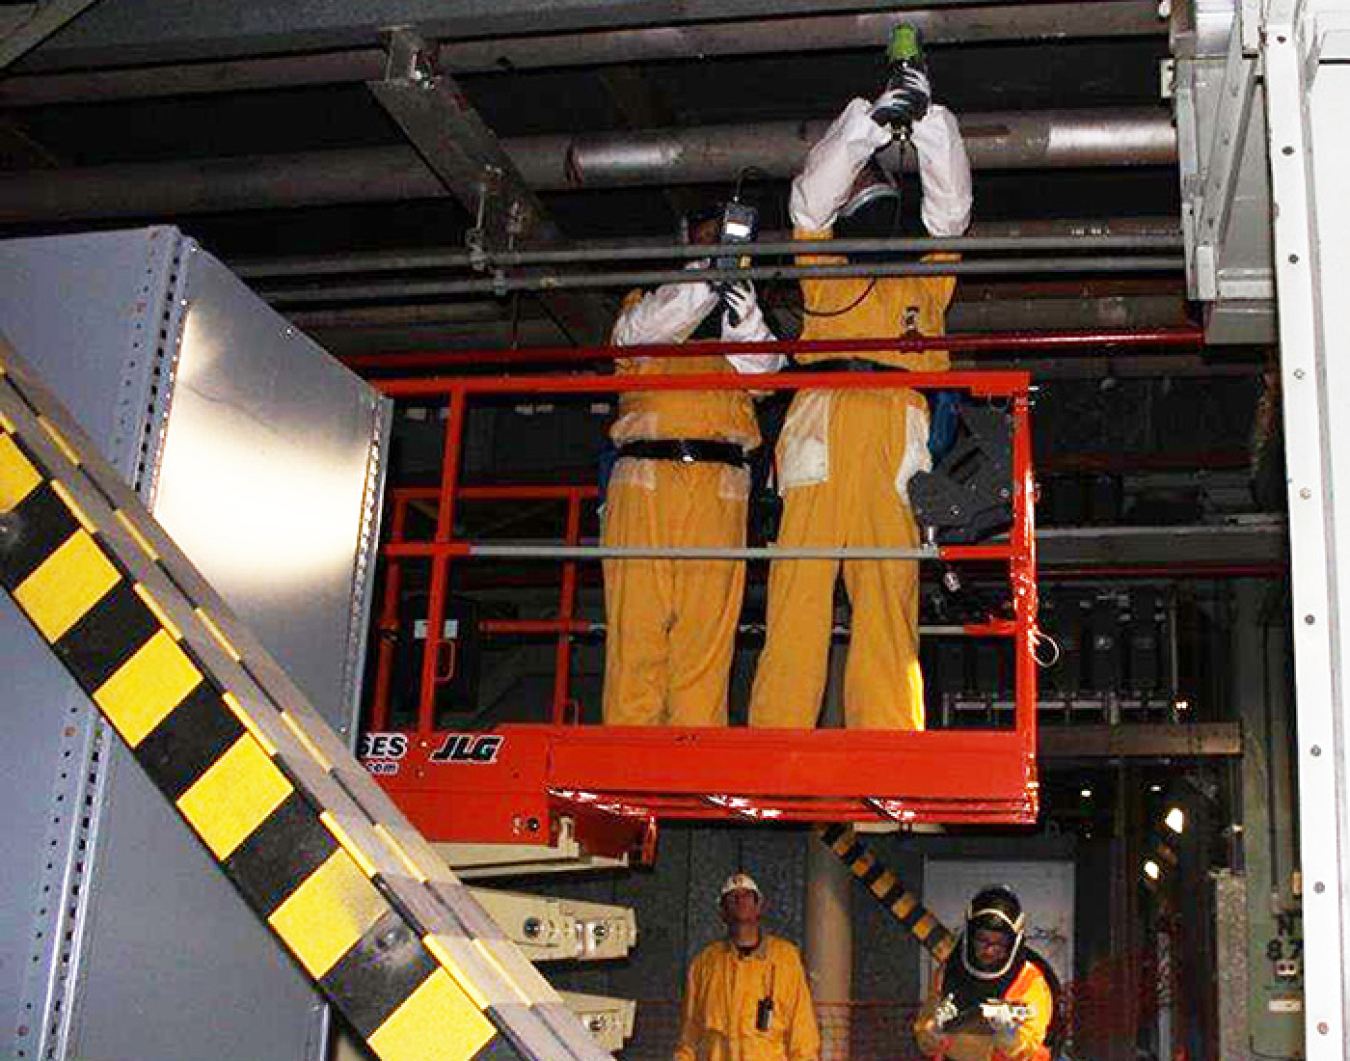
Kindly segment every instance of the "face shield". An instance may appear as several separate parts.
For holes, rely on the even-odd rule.
[[[969,974],[980,980],[997,980],[1006,975],[1020,956],[1024,935],[1025,916],[1016,895],[1009,889],[1002,887],[984,889],[975,896],[968,910],[961,945],[962,963]],[[979,942],[997,935],[1005,945],[1001,958],[989,960]]]
[[[862,169],[850,189],[848,197],[840,211],[834,227],[835,238],[881,238],[897,234],[900,230],[902,198],[900,187],[873,158]]]

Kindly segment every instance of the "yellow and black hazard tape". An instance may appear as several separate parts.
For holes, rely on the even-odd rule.
[[[955,948],[956,941],[948,929],[922,903],[889,868],[880,862],[850,825],[839,823],[821,828],[818,833],[820,838],[881,905],[940,962],[945,962]]]
[[[605,1057],[553,992],[353,759],[344,745],[196,572],[27,367],[0,340],[0,581],[53,652],[125,741],[150,778],[194,831],[248,903],[382,1061],[503,1059],[596,1061]]]

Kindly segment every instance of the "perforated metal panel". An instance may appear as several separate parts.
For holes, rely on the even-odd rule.
[[[258,300],[221,265],[171,228],[0,243],[0,328],[35,364],[121,475],[148,501],[159,499],[161,519],[336,728],[350,728],[361,659],[364,604],[388,416],[386,404]],[[19,676],[3,693],[11,731],[0,759],[7,808],[4,892],[15,901],[0,905],[0,949],[24,960],[0,964],[0,999],[17,1001],[0,1032],[8,1056],[98,1059],[300,1058],[321,1056],[326,1018],[319,997],[220,876],[116,740],[108,737],[78,690],[4,599],[0,601],[0,671]],[[205,545],[223,537],[237,548],[211,551]],[[283,474],[309,473],[284,491]],[[315,525],[326,528],[316,548]]]

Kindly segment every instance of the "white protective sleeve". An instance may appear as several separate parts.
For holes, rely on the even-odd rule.
[[[773,341],[777,338],[767,324],[757,300],[751,295],[748,301],[748,311],[743,313],[737,324],[731,324],[729,311],[723,312],[721,338],[729,342],[760,342]],[[775,372],[781,369],[787,361],[786,356],[778,353],[759,354],[726,354],[726,359],[739,374],[755,374]]]
[[[850,102],[809,152],[801,172],[793,181],[789,204],[790,215],[795,228],[818,232],[832,227],[856,177],[872,154],[892,141],[889,130],[877,124],[870,116],[871,103],[859,97]]]
[[[706,282],[683,284],[666,284],[652,291],[621,313],[615,323],[611,337],[614,345],[621,346],[678,343],[685,341],[719,302],[718,296]]]
[[[809,152],[801,173],[794,179],[788,208],[795,227],[817,232],[832,227],[859,172],[874,152],[890,143],[890,132],[871,119],[869,102],[854,98]],[[969,225],[973,198],[970,164],[956,119],[946,107],[933,103],[924,118],[913,126],[912,139],[917,155],[922,196],[921,217],[929,234],[936,236],[960,236]]]
[[[947,108],[939,104],[932,104],[924,118],[913,125],[911,137],[917,156],[922,195],[921,200],[921,216],[927,232],[936,237],[960,236],[970,224],[973,198],[970,164],[956,118]]]

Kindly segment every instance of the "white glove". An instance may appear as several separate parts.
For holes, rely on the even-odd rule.
[[[873,121],[870,115],[872,105],[863,99],[853,99],[809,152],[800,174],[794,179],[788,208],[795,227],[812,231],[821,231],[833,225],[859,172],[876,151],[891,142],[891,131]]]
[[[911,140],[916,150],[921,188],[921,217],[928,232],[934,236],[960,236],[970,224],[973,196],[970,164],[956,119],[947,108],[939,104],[931,104],[926,116],[911,127]]]
[[[948,995],[939,1002],[934,1011],[934,1025],[940,1031],[958,1017],[959,1011],[952,995]]]
[[[873,102],[870,115],[877,124],[892,126],[911,126],[925,116],[931,104],[931,87],[927,74],[916,68],[908,68],[903,71],[900,84],[885,91]]]
[[[666,284],[651,292],[621,313],[613,328],[612,343],[619,346],[677,343],[685,341],[705,318],[719,303],[719,297],[707,282],[683,284]],[[706,259],[689,263],[687,269],[707,268],[710,263]]]
[[[731,283],[724,288],[723,297],[728,307],[723,315],[721,339],[731,342],[757,342],[774,341],[776,337],[766,323],[752,282],[747,280]],[[767,353],[763,354],[729,354],[725,356],[739,374],[753,374],[778,371],[787,362],[783,354]]]
[[[990,1026],[998,1043],[1006,1045],[1015,1039],[1021,1020],[1008,1005],[993,1004],[984,1008],[983,1014],[985,1022]]]

